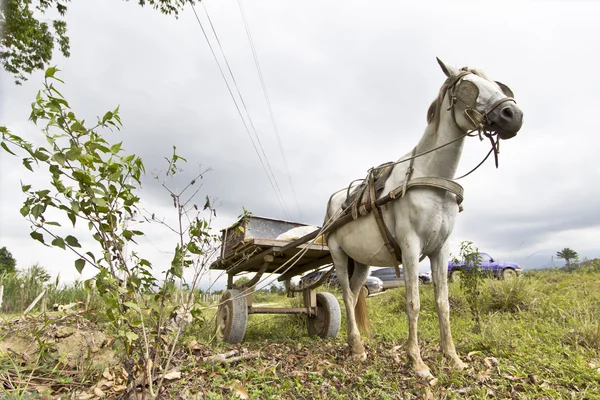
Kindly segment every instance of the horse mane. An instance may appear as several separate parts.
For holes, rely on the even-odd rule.
[[[455,81],[451,77],[446,79],[446,80],[440,89],[439,93],[437,97],[432,103],[428,109],[427,114],[427,123],[430,124],[434,121],[436,130],[439,125],[440,114],[442,105],[446,92],[451,84]],[[489,81],[492,81],[482,70],[466,67],[464,67],[459,70],[462,71],[467,71]]]

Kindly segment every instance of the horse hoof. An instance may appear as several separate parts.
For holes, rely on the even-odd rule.
[[[357,362],[359,362],[366,361],[367,357],[366,352],[362,352],[364,353],[356,354],[352,354],[351,356],[351,360]]]
[[[430,368],[423,368],[425,369],[418,370],[416,371],[418,376],[421,378],[429,380],[434,378],[429,369]]]
[[[456,361],[455,359],[455,368],[458,370],[463,370],[467,368],[469,366],[458,358]]]

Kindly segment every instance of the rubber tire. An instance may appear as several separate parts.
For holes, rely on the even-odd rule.
[[[514,269],[510,268],[507,268],[502,271],[502,279],[507,280],[512,279],[517,277],[516,271]]]
[[[458,270],[453,270],[450,272],[449,279],[452,282],[460,282],[460,278],[462,273],[462,271]]]
[[[339,304],[335,296],[327,292],[323,292],[316,295],[317,305],[317,315],[312,317],[307,315],[307,327],[309,335],[314,336],[318,336],[325,339],[337,337],[341,324],[341,312]]]
[[[215,332],[218,339],[230,343],[241,343],[244,337],[248,318],[246,296],[240,296],[241,291],[233,289],[225,292],[221,298],[216,317],[216,327]]]

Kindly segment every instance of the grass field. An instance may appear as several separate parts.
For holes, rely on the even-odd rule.
[[[421,286],[422,308],[419,321],[420,342],[423,358],[437,379],[428,381],[417,378],[411,369],[406,354],[407,322],[403,287],[368,299],[369,312],[374,331],[370,337],[364,337],[369,358],[363,363],[351,362],[345,340],[345,320],[338,338],[328,341],[308,337],[304,317],[280,315],[274,316],[250,315],[244,342],[238,346],[215,342],[212,332],[211,310],[205,312],[205,322],[192,325],[186,333],[175,363],[182,376],[170,382],[164,398],[340,399],[431,398],[494,398],[553,399],[557,398],[600,399],[600,273],[595,271],[568,273],[555,270],[532,271],[517,279],[508,281],[486,280],[480,294],[484,322],[481,332],[475,333],[471,312],[458,283],[450,286],[451,319],[454,339],[459,354],[470,367],[464,371],[454,371],[440,353],[438,324],[434,306],[432,285]],[[229,363],[206,361],[208,356],[224,353],[235,349],[242,357],[240,361]],[[267,295],[261,302],[288,305],[299,300]],[[25,396],[27,381],[23,379],[22,391],[5,390],[7,398],[34,398]],[[92,386],[99,379],[93,369],[79,380]],[[4,359],[3,368],[16,368]]]

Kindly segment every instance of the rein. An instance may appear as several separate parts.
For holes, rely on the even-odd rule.
[[[487,119],[488,114],[504,103],[510,101],[516,102],[513,98],[508,96],[495,102],[481,113],[457,97],[455,90],[463,77],[474,72],[464,70],[452,79],[445,90],[449,93],[449,101],[450,105],[447,110],[451,112],[452,118],[456,126],[460,128],[456,120],[456,112],[455,105],[458,104],[464,107],[463,114],[466,119],[475,127],[455,139],[434,148],[417,154],[413,151],[411,157],[394,162],[383,164],[377,167],[370,168],[368,172],[375,171],[390,166],[394,166],[406,162],[410,162],[415,159],[445,147],[458,141],[467,136],[472,137],[479,136],[480,140],[484,140],[484,136],[490,140],[491,149],[481,162],[471,170],[465,174],[453,179],[457,180],[461,179],[469,175],[475,171],[488,159],[492,152],[494,153],[495,166],[498,168],[499,162],[500,143],[496,132],[490,129],[489,123]]]

